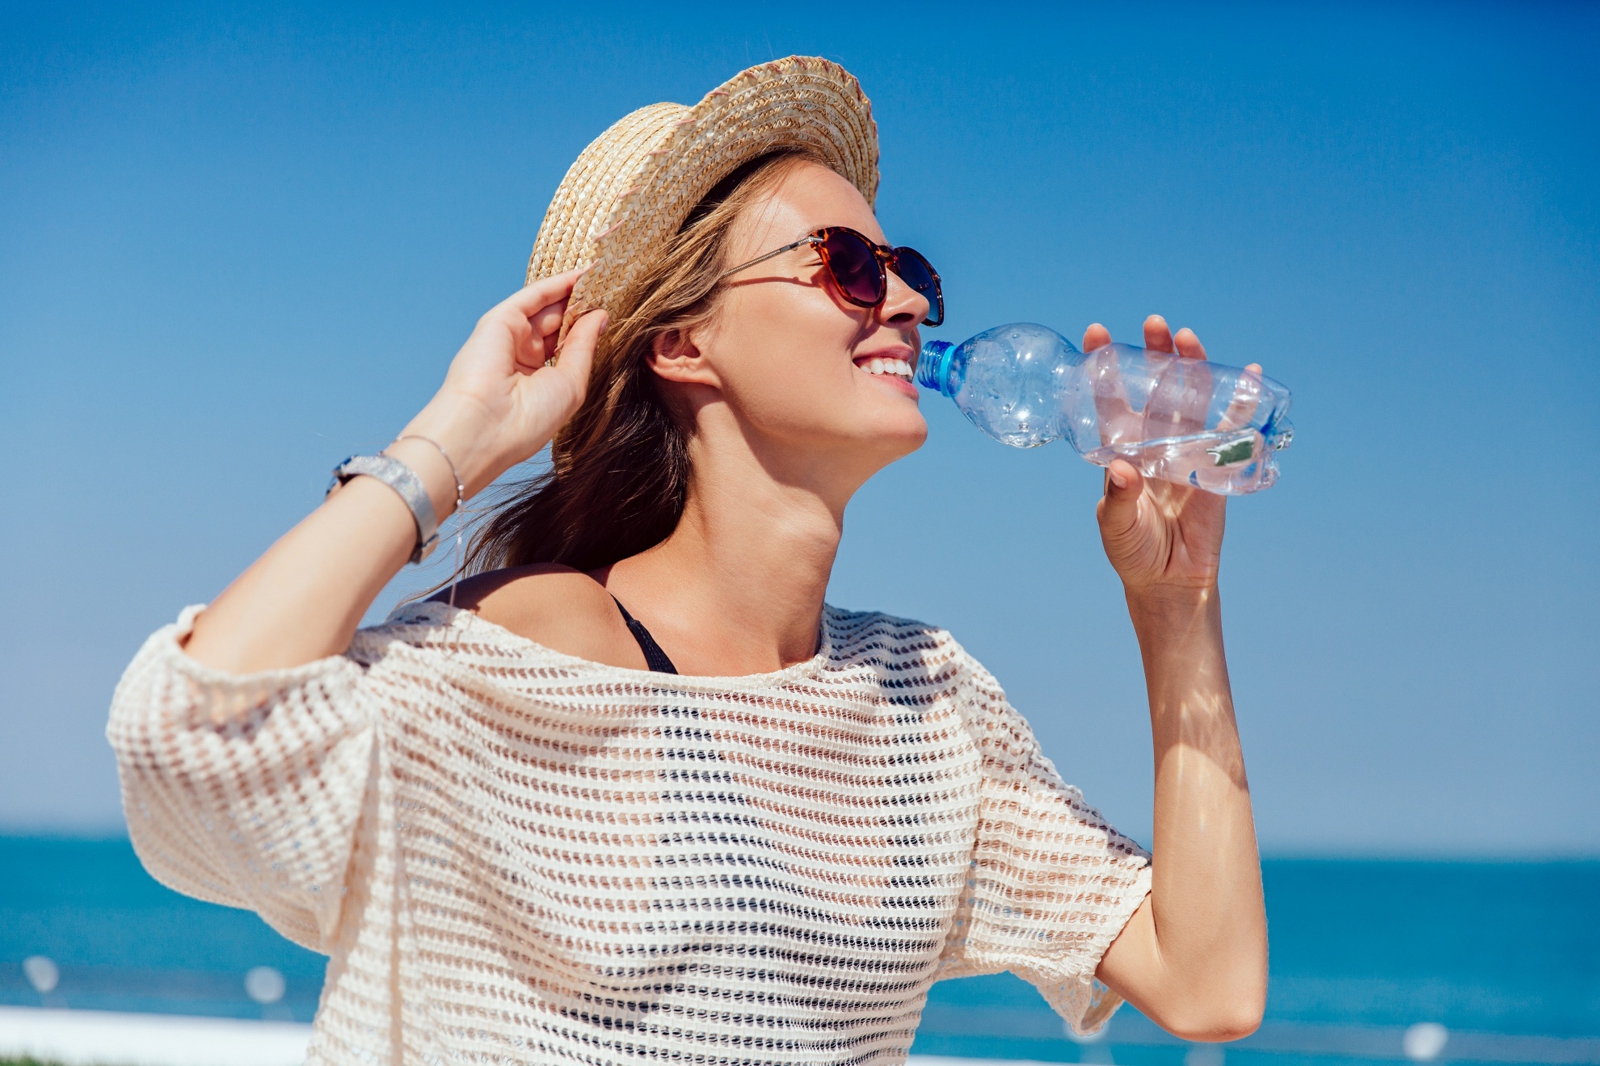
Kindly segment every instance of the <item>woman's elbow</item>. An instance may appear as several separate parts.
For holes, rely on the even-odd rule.
[[[1162,1012],[1151,1019],[1174,1036],[1193,1042],[1224,1042],[1238,1040],[1253,1034],[1261,1025],[1265,1009],[1266,989],[1263,983],[1260,987],[1232,987],[1226,993],[1188,1004],[1171,1012]]]
[[[1260,1026],[1262,1019],[1261,1012],[1236,1011],[1205,1018],[1195,1019],[1194,1023],[1175,1026],[1169,1029],[1172,1034],[1184,1040],[1193,1042],[1216,1043],[1240,1040],[1253,1034]]]

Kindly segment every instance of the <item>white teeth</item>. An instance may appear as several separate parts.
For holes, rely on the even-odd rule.
[[[859,366],[864,370],[872,375],[891,374],[908,378],[913,377],[913,371],[909,362],[904,360],[892,358],[885,359],[876,357]]]

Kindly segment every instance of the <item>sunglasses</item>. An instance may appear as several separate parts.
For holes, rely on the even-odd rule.
[[[929,302],[929,314],[923,324],[936,327],[943,322],[944,308],[939,275],[923,255],[908,247],[890,247],[876,244],[863,234],[846,227],[823,227],[805,237],[724,272],[718,280],[789,251],[808,245],[816,250],[836,289],[847,302],[862,308],[882,306],[888,294],[888,271],[892,272]]]

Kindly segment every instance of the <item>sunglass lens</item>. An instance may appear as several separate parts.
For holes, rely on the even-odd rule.
[[[929,325],[939,325],[943,317],[942,295],[937,276],[931,265],[921,254],[908,247],[896,248],[895,273],[911,288],[925,298],[930,306],[925,322]]]
[[[885,297],[884,280],[879,270],[873,246],[862,237],[852,232],[840,229],[829,232],[823,243],[828,268],[841,293],[847,300],[860,306],[876,306]]]

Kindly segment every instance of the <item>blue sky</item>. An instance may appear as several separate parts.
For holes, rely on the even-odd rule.
[[[12,510],[0,530],[11,607],[0,620],[0,827],[104,832],[120,825],[114,768],[101,734],[111,687],[142,639],[186,603],[205,601],[317,501],[334,461],[385,442],[427,398],[477,315],[517,285],[550,193],[583,144],[627,110],[661,100],[691,102],[745,65],[792,53],[829,55],[857,73],[873,102],[884,149],[879,213],[892,239],[924,250],[946,277],[950,340],[1008,320],[1042,320],[1076,337],[1094,319],[1130,340],[1151,311],[1196,329],[1219,361],[1260,363],[1294,390],[1297,437],[1278,487],[1231,504],[1223,592],[1233,679],[1264,846],[1279,853],[1600,853],[1595,530],[1600,524],[1600,16],[1593,7],[1091,7],[779,6],[375,9],[25,8],[0,7],[0,424]],[[1120,825],[1147,834],[1151,763],[1136,646],[1091,517],[1100,477],[1063,446],[1018,453],[987,440],[936,397],[923,398],[934,432],[927,448],[872,481],[853,506],[829,598],[945,624],[1002,680],[1064,772]],[[380,610],[426,576],[403,573]]]

